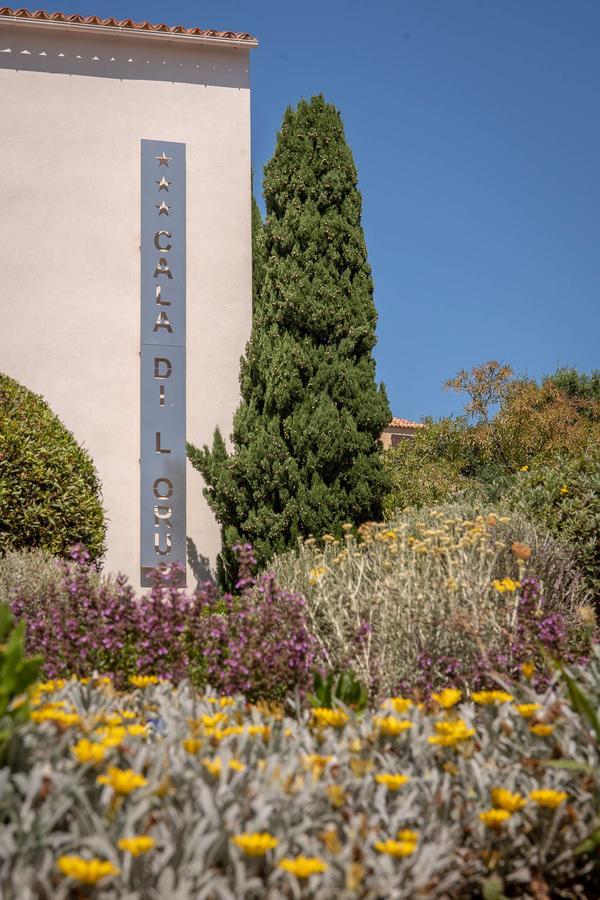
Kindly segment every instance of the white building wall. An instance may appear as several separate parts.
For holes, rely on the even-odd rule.
[[[133,36],[88,35],[80,31],[0,24],[0,159],[1,187],[0,244],[2,248],[0,369],[40,395],[92,455],[101,479],[109,523],[105,570],[123,571],[139,587],[140,291],[140,142],[142,138],[184,142],[187,148],[187,436],[195,444],[210,442],[216,424],[227,437],[239,396],[238,365],[251,325],[250,148],[250,99],[248,83],[248,50]],[[213,562],[219,547],[219,530],[203,497],[201,477],[188,463],[187,502],[188,535],[199,554]]]

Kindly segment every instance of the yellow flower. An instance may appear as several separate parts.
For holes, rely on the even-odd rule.
[[[322,577],[327,571],[326,567],[321,565],[314,568],[310,570],[308,579],[310,585],[316,585]]]
[[[147,736],[147,726],[137,723],[136,724],[128,725],[126,729],[128,735],[133,736]]]
[[[392,736],[396,736],[405,731],[413,727],[412,721],[398,719],[393,716],[386,716],[384,717],[375,717],[373,721],[375,726],[381,734]]]
[[[62,689],[66,685],[66,681],[63,679],[59,679],[55,680],[51,680],[46,682],[38,683],[36,686],[36,690],[43,693],[52,693]]]
[[[189,737],[183,740],[182,745],[186,752],[192,755],[197,754],[202,746],[202,741],[199,740],[193,737]]]
[[[127,852],[136,857],[149,851],[155,847],[156,841],[153,837],[146,835],[139,835],[131,837],[118,839],[117,845],[122,851]]]
[[[415,831],[410,829],[403,829],[398,832],[397,837],[398,840],[408,842],[417,843],[419,838],[419,834]]]
[[[552,734],[554,730],[554,726],[550,724],[540,723],[536,723],[529,726],[529,731],[535,735],[544,737],[548,736]]]
[[[343,806],[346,800],[346,795],[342,786],[340,785],[327,785],[326,791],[329,801],[334,808],[339,808]]]
[[[503,703],[513,701],[513,696],[505,691],[496,690],[472,692],[471,696],[474,702],[480,705],[502,704]]]
[[[95,858],[87,860],[75,855],[66,855],[58,858],[57,865],[62,874],[88,885],[94,885],[103,878],[120,874],[120,870],[109,861]]]
[[[244,832],[231,837],[231,841],[248,856],[257,857],[264,856],[268,851],[277,847],[279,840],[267,832]]]
[[[536,668],[534,663],[530,661],[526,661],[521,666],[521,673],[527,680],[531,680],[531,679],[535,673]]]
[[[135,676],[130,676],[129,681],[134,687],[140,688],[144,688],[148,686],[158,684],[160,680],[158,677],[154,676],[134,675]]]
[[[487,826],[494,829],[499,829],[512,815],[511,811],[504,809],[490,809],[479,814],[480,820]]]
[[[569,492],[569,488],[568,485],[564,484],[563,484],[560,489],[560,494],[563,495],[567,494]]]
[[[516,705],[516,709],[523,718],[531,718],[535,713],[541,709],[541,705],[538,703],[525,703]]]
[[[328,763],[332,761],[335,758],[331,755],[307,754],[302,758],[303,767],[308,770],[310,769],[322,772]]]
[[[462,698],[462,690],[451,688],[444,688],[440,693],[432,693],[432,697],[442,708],[447,709],[451,708],[457,704]]]
[[[105,746],[88,740],[89,739],[82,738],[71,748],[71,752],[79,762],[83,764],[88,763],[96,764],[102,761],[106,755],[107,749]]]
[[[278,864],[280,868],[292,874],[301,879],[307,878],[314,874],[324,873],[328,869],[328,865],[322,860],[316,857],[308,857],[301,855],[295,858],[285,858]]]
[[[527,472],[529,470],[529,466],[527,465],[523,465],[525,466],[520,467],[519,471],[523,472]]]
[[[323,727],[327,727],[342,728],[349,720],[348,714],[339,709],[331,709],[324,707],[319,707],[312,710],[312,714],[317,724]]]
[[[466,740],[475,735],[475,730],[468,727],[462,719],[445,722],[436,722],[434,726],[436,731],[435,735],[428,737],[428,743],[441,746],[454,746],[458,743]]]
[[[227,720],[228,717],[226,713],[222,712],[217,712],[216,714],[210,715],[205,714],[201,716],[200,720],[205,729],[209,729],[217,727],[221,723]]]
[[[266,725],[256,724],[254,725],[249,725],[247,729],[248,735],[253,736],[257,736],[262,737],[266,742],[270,736],[270,726]]]
[[[517,590],[520,586],[520,582],[507,577],[501,580],[495,579],[492,583],[493,588],[500,593],[509,592],[513,592]]]
[[[384,705],[389,706],[395,713],[402,714],[406,712],[412,707],[413,703],[412,699],[401,697],[392,697],[387,700]]]
[[[127,795],[138,789],[147,785],[147,780],[145,777],[131,769],[121,769],[117,767],[110,767],[107,774],[98,776],[97,782],[101,784],[110,786],[117,794]]]
[[[408,856],[414,853],[416,849],[416,842],[412,840],[399,840],[387,839],[389,840],[375,842],[374,847],[380,853],[399,858]]]
[[[97,729],[95,733],[106,747],[115,747],[122,743],[127,734],[125,727],[121,726],[110,726]]]
[[[410,780],[409,776],[401,774],[381,773],[375,775],[375,781],[380,784],[384,785],[391,791],[396,791]]]
[[[127,720],[131,720],[136,718],[136,714],[134,711],[130,710],[123,710],[121,714],[122,718]]]
[[[232,770],[237,772],[241,772],[245,771],[246,767],[244,763],[243,763],[238,759],[233,758],[229,762],[228,767]]]
[[[221,772],[222,764],[220,756],[213,759],[207,758],[203,758],[202,763],[209,773],[215,778],[219,776]]]
[[[332,824],[318,834],[328,852],[334,855],[340,853],[343,848],[336,827]]]
[[[567,792],[559,791],[552,789],[539,789],[530,792],[529,796],[531,800],[541,806],[552,809],[555,809],[567,799]]]
[[[39,723],[46,721],[51,721],[63,727],[72,727],[81,724],[81,720],[79,715],[75,713],[67,712],[55,705],[49,704],[31,713],[31,718],[34,722]]]
[[[526,805],[527,800],[518,793],[513,793],[507,789],[501,788],[493,788],[491,794],[493,805],[497,808],[512,813],[521,809]]]
[[[244,733],[244,727],[240,725],[233,726],[228,726],[224,728],[218,728],[207,732],[212,738],[218,742],[232,736],[238,736]]]

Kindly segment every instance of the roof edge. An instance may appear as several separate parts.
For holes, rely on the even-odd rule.
[[[202,33],[200,29],[195,29],[198,33],[185,29],[181,26],[150,27],[150,23],[140,23],[143,27],[138,27],[130,20],[106,20],[107,24],[100,22],[85,22],[81,16],[50,18],[48,14],[30,13],[27,9],[13,10],[6,7],[0,7],[0,23],[13,27],[39,28],[90,33],[109,36],[128,36],[134,38],[143,38],[174,42],[196,43],[227,48],[244,48],[251,49],[258,46],[258,40],[250,34],[242,33],[212,33]]]

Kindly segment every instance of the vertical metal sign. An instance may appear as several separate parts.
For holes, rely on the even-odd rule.
[[[186,480],[185,423],[186,419],[185,360],[186,292],[186,167],[185,144],[169,142],[141,140],[141,459],[141,585],[150,585],[149,574],[154,567],[186,561]]]

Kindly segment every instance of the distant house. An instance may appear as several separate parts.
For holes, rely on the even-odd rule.
[[[384,449],[388,449],[396,447],[403,440],[414,438],[417,430],[426,427],[423,423],[414,422],[406,419],[394,417],[386,428],[382,432],[381,439]]]

